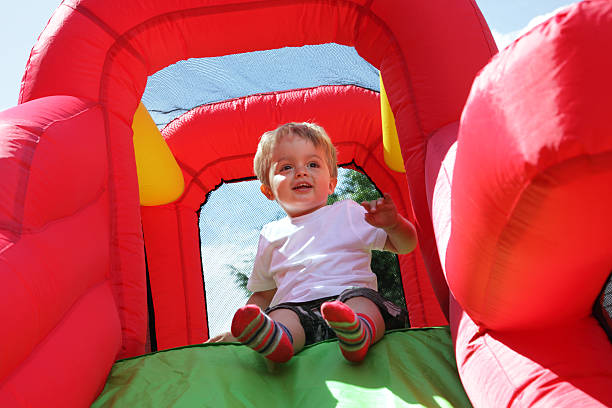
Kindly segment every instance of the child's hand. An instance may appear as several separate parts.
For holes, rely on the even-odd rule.
[[[210,343],[225,342],[237,342],[237,339],[230,333],[232,332],[225,332],[207,340],[204,344]]]
[[[360,204],[366,209],[365,220],[367,222],[372,226],[384,229],[393,229],[399,222],[397,209],[391,197],[388,193],[384,193],[384,197],[377,200],[367,202],[366,200]]]
[[[365,221],[375,227],[384,229],[387,234],[387,240],[383,249],[399,254],[406,254],[414,250],[417,244],[417,235],[416,230],[413,224],[399,214],[396,207],[388,193],[385,193],[383,198],[368,202],[360,203],[366,210]]]

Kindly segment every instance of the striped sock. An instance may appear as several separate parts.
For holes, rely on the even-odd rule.
[[[321,312],[323,317],[338,337],[341,351],[346,359],[353,362],[359,362],[364,359],[374,336],[374,325],[371,319],[367,316],[363,314],[355,314],[349,306],[339,301],[324,302],[321,307]]]
[[[279,323],[274,321],[268,316],[257,306],[252,304],[248,304],[237,311],[234,316],[231,328],[232,335],[237,338],[238,341],[260,353],[270,360],[277,362],[287,362],[293,355],[293,348],[291,335],[286,327]]]

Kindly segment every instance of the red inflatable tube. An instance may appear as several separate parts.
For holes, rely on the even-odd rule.
[[[609,274],[612,263],[612,221],[609,204],[612,200],[612,124],[610,120],[608,94],[612,93],[612,82],[607,74],[612,67],[612,58],[600,53],[612,35],[612,3],[600,1],[583,2],[535,28],[494,59],[476,80],[462,118],[453,182],[452,232],[448,246],[446,274],[454,295],[470,316],[481,326],[498,330],[554,327],[590,315],[593,303]]]
[[[607,1],[582,1],[533,29],[493,59],[476,79],[462,117],[457,141],[440,131],[432,139],[430,166],[432,216],[449,286],[454,297],[451,318],[459,371],[465,388],[475,406],[594,407],[612,406],[612,347],[604,331],[592,315],[593,305],[611,270],[612,217],[609,204],[612,200],[612,123],[609,116],[610,104],[612,58],[601,53],[612,37],[612,5]]]
[[[109,194],[107,186],[109,173],[106,161],[106,140],[103,132],[101,107],[93,102],[65,95],[37,99],[0,113],[0,172],[2,176],[2,193],[0,197],[0,267],[2,271],[0,290],[0,406],[41,406],[60,399],[71,405],[85,404],[100,390],[120,348],[121,329],[109,278]]]

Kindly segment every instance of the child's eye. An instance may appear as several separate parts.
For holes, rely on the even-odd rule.
[[[280,171],[286,171],[291,170],[292,166],[288,165],[283,165],[280,167]]]
[[[316,168],[320,167],[318,163],[316,162],[310,162],[309,164],[308,162],[308,167],[315,168]]]

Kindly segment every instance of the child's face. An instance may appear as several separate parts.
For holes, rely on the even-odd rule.
[[[310,213],[326,205],[328,196],[334,191],[337,180],[330,176],[330,171],[323,148],[316,148],[313,143],[293,134],[288,134],[279,140],[272,149],[272,162],[269,175],[271,188],[262,185],[261,190],[270,200],[276,200],[289,216],[296,217]]]

